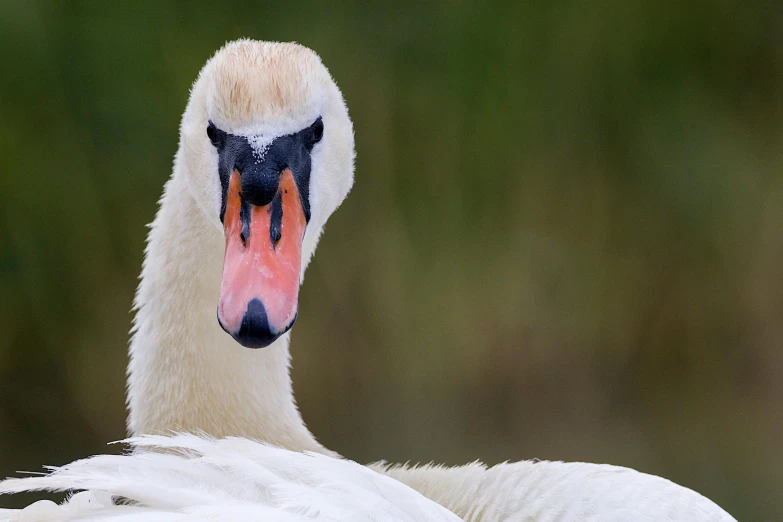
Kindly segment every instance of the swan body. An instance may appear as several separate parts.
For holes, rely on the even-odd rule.
[[[366,467],[344,460],[320,444],[305,426],[294,401],[290,378],[289,331],[295,317],[298,287],[327,219],[347,195],[353,182],[353,128],[340,92],[315,52],[298,45],[243,40],[227,44],[205,65],[193,87],[181,124],[181,138],[173,169],[151,227],[137,296],[128,372],[129,442],[134,451],[124,456],[98,456],[55,469],[49,476],[0,481],[0,493],[40,490],[86,490],[60,506],[38,502],[21,511],[0,512],[0,520],[38,521],[61,520],[310,520],[621,521],[728,521],[735,520],[703,496],[666,480],[624,468],[596,464],[526,461],[487,468],[478,462],[457,468],[390,466],[380,462]],[[116,505],[111,497],[127,498],[131,504]],[[201,433],[162,436],[174,432]]]
[[[135,448],[167,449],[167,454],[145,452],[127,455],[103,455],[81,460],[53,470],[47,477],[5,480],[0,490],[5,493],[34,490],[66,491],[77,488],[86,490],[61,505],[48,501],[40,501],[20,511],[0,512],[0,521],[34,522],[42,520],[63,522],[72,520],[109,521],[263,521],[297,522],[334,520],[408,522],[423,520],[454,522],[460,520],[456,515],[397,481],[353,462],[313,453],[294,452],[240,438],[215,439],[187,434],[179,434],[171,437],[144,436],[123,441]],[[133,504],[117,505],[111,499],[117,496],[132,500]]]
[[[660,477],[617,466],[576,462],[556,462],[532,460],[512,463],[503,463],[489,468],[480,462],[457,467],[447,467],[432,465],[414,467],[377,464],[369,466],[402,482],[441,505],[445,506],[468,522],[532,521],[539,522],[575,522],[580,521],[611,522],[694,521],[727,522],[736,521],[712,501],[695,492]]]

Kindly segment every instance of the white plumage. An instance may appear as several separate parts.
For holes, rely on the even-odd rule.
[[[592,521],[609,522],[697,521],[730,522],[735,520],[707,498],[662,478],[621,467],[600,464],[529,461],[502,464],[489,468],[478,462],[454,468],[430,465],[418,467],[376,465],[367,466],[315,453],[294,452],[241,438],[214,439],[204,435],[180,434],[172,436],[142,436],[123,441],[138,451],[125,455],[100,455],[55,468],[46,476],[0,481],[0,494],[42,490],[56,491],[83,490],[61,505],[42,500],[22,510],[0,510],[0,522],[133,521],[265,521],[298,522],[327,520],[353,522],[456,521],[463,520],[440,505],[448,505],[463,516],[464,520],[560,522]],[[113,504],[112,498],[125,498],[122,504]]]
[[[663,478],[639,472],[633,469],[610,465],[575,462],[521,461],[501,464],[489,468],[478,462],[459,467],[427,466],[408,468],[404,466],[393,466],[384,473],[405,483],[439,504],[447,506],[466,521],[496,522],[505,521],[568,522],[651,522],[655,521],[680,522],[737,522],[712,501],[697,493]]]
[[[80,460],[52,470],[47,476],[0,481],[0,492],[7,493],[41,490],[58,491],[85,489],[61,505],[41,500],[23,510],[0,511],[0,522],[63,521],[180,521],[184,520],[225,521],[279,521],[283,522],[332,521],[369,522],[460,521],[457,516],[396,480],[353,462],[317,454],[294,452],[241,438],[214,439],[190,434],[178,434],[174,436],[142,436],[123,441],[138,451],[127,455],[102,455]],[[126,505],[114,505],[111,497],[124,497]]]

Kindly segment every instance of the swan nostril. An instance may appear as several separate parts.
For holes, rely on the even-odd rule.
[[[248,227],[244,224],[243,227],[241,231],[240,232],[240,238],[244,246],[245,245],[246,247],[247,239],[249,232]]]
[[[242,225],[240,233],[240,239],[245,247],[250,234],[250,229],[249,227],[251,219],[251,206],[249,202],[243,198],[241,191],[239,194],[241,199],[240,210],[240,220]]]
[[[283,215],[282,198],[279,191],[272,202],[270,212],[270,238],[272,245],[276,248],[277,244],[281,238],[282,230],[282,219]]]

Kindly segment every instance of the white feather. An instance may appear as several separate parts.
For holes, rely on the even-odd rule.
[[[136,452],[125,455],[99,455],[56,468],[46,476],[8,479],[0,483],[0,494],[43,490],[54,491],[89,490],[75,495],[61,505],[48,501],[40,501],[22,510],[0,512],[0,518],[3,522],[134,520],[153,521],[186,520],[241,521],[341,521],[412,522],[421,520],[460,521],[457,516],[396,480],[353,462],[313,453],[299,453],[240,438],[215,439],[189,434],[179,434],[172,436],[144,436],[125,440]],[[112,503],[112,496],[125,499],[121,505]]]
[[[401,466],[388,466],[383,463],[370,465],[375,469],[403,482],[439,504],[446,506],[466,521],[493,522],[497,521],[576,522],[592,521],[599,522],[651,522],[655,521],[680,522],[737,522],[733,518],[712,501],[693,491],[660,477],[617,466],[576,462],[522,461],[489,467],[477,462],[458,467],[428,466],[413,467]]]

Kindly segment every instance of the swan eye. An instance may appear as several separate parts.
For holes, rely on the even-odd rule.
[[[313,135],[312,142],[313,144],[318,142],[322,139],[323,135],[324,127],[323,123],[320,118],[315,124],[313,128]]]
[[[207,129],[207,135],[211,142],[213,146],[218,146],[220,141],[220,137],[219,137],[217,128],[210,120]]]
[[[319,142],[322,139],[324,130],[324,125],[321,117],[319,116],[311,125],[298,133],[299,139],[301,139],[304,145],[308,151],[311,151],[315,144]]]

